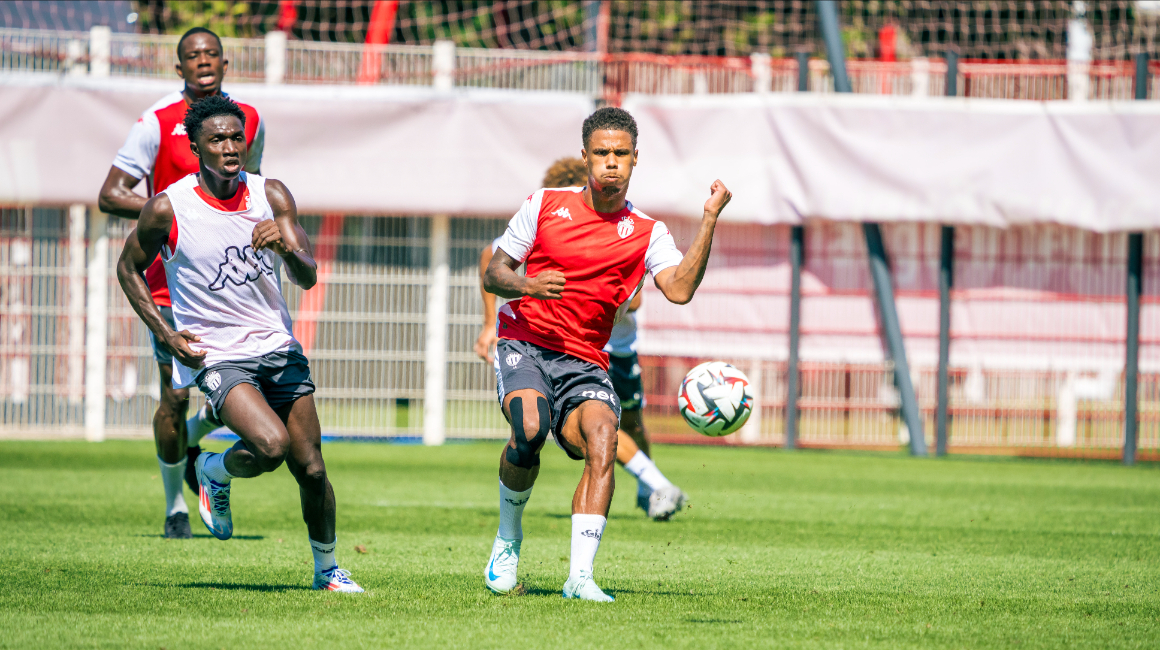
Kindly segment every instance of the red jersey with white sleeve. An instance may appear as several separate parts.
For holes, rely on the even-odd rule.
[[[664,223],[652,219],[626,202],[626,208],[614,213],[598,213],[583,202],[583,188],[542,188],[529,197],[510,222],[497,246],[515,260],[527,263],[526,276],[532,278],[550,269],[563,273],[566,282],[560,300],[541,300],[528,297],[502,305],[498,317],[498,337],[523,341],[589,361],[607,370],[609,357],[603,350],[620,313],[644,284],[645,276],[679,264],[683,257]]]
[[[175,182],[199,170],[199,162],[190,149],[189,140],[183,123],[188,107],[181,91],[167,95],[146,110],[132,128],[126,142],[118,152],[112,165],[138,179],[146,179],[149,197],[163,191]],[[254,174],[259,170],[264,146],[264,125],[256,109],[246,104],[237,103],[246,115],[245,133],[248,149],[245,170]],[[164,307],[172,306],[164,269],[159,256],[144,274],[155,304]]]

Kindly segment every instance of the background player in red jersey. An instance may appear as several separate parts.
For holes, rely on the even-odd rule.
[[[638,292],[614,327],[604,351],[609,354],[608,374],[622,409],[618,438],[616,461],[638,480],[637,505],[653,520],[666,521],[685,506],[687,495],[664,476],[652,459],[650,451],[651,444],[643,420],[644,399],[640,365],[636,352],[637,338],[636,312],[641,306],[642,294]],[[496,306],[497,297],[483,289],[483,277],[500,240],[498,238],[481,251],[479,268],[483,306],[483,326],[474,347],[476,354],[491,364],[494,360],[494,346],[498,343]],[[556,161],[549,167],[542,182],[544,188],[582,187],[587,184],[588,170],[585,161],[579,158],[564,158]]]
[[[581,154],[589,170],[585,188],[541,189],[534,193],[512,219],[485,273],[484,289],[499,296],[520,301],[505,304],[498,315],[500,340],[496,352],[497,386],[503,410],[513,433],[500,458],[500,525],[485,572],[485,585],[500,594],[515,589],[522,536],[522,515],[538,473],[540,449],[552,430],[556,441],[571,458],[585,460],[583,473],[573,499],[571,562],[563,597],[606,602],[614,600],[593,582],[593,561],[603,534],[612,495],[620,406],[607,373],[608,357],[602,350],[618,318],[651,273],[660,292],[675,304],[689,303],[705,273],[717,218],[732,196],[720,180],[713,182],[699,230],[687,254],[681,256],[665,226],[634,209],[625,197],[637,157],[635,120],[623,109],[607,107],[596,111],[583,122]],[[527,276],[519,276],[514,269],[526,262]]]
[[[132,191],[144,178],[149,197],[165,190],[170,184],[198,170],[198,160],[191,152],[183,121],[189,105],[205,97],[219,94],[228,63],[217,35],[205,28],[193,28],[184,34],[177,46],[177,74],[186,82],[182,91],[170,93],[146,110],[134,126],[110,169],[100,193],[99,206],[105,213],[136,220],[148,199]],[[154,435],[166,499],[165,538],[190,538],[191,534],[181,483],[183,477],[195,493],[198,489],[193,467],[199,451],[198,440],[222,423],[203,408],[187,422],[186,417],[192,373],[174,364],[171,350],[149,333],[160,374],[160,403],[153,420]],[[238,104],[247,116],[245,134],[248,152],[244,167],[249,173],[259,173],[264,141],[264,127],[254,107]],[[162,264],[159,257],[144,273],[154,302],[172,328],[173,322],[170,297]]]

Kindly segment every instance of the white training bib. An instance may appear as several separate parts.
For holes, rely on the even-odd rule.
[[[196,191],[198,175],[192,174],[170,185],[163,193],[169,197],[174,212],[176,239],[172,233],[162,252],[177,331],[188,330],[202,339],[189,345],[192,349],[206,352],[205,365],[257,357],[276,351],[299,346],[292,333],[292,324],[275,270],[276,255],[270,250],[254,251],[251,245],[253,230],[258,222],[274,219],[266,197],[263,177],[243,172],[239,180],[247,185],[248,199],[241,211],[227,212],[210,205]]]

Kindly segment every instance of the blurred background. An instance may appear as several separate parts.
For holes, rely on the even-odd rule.
[[[815,2],[785,0],[721,2],[619,1],[390,2],[325,0],[44,2],[0,2],[0,80],[11,86],[47,83],[100,91],[181,86],[173,70],[178,36],[193,25],[220,33],[230,65],[225,88],[263,110],[261,95],[246,95],[248,85],[363,100],[359,92],[504,92],[509,101],[579,101],[581,106],[618,105],[635,96],[744,96],[835,92]],[[787,401],[796,403],[799,446],[898,449],[910,436],[859,221],[805,215],[796,223],[724,222],[719,226],[706,282],[689,308],[671,308],[650,284],[645,290],[640,349],[647,397],[646,424],[657,441],[784,445]],[[496,237],[552,159],[530,157],[518,172],[528,180],[507,207],[354,210],[312,199],[302,220],[317,247],[321,284],[308,294],[285,284],[297,335],[311,357],[324,433],[428,441],[508,437],[495,400],[494,374],[471,350],[480,327],[478,252]],[[1110,229],[1026,222],[1014,225],[959,224],[950,232],[954,272],[947,368],[947,436],[950,452],[1119,457],[1123,443],[1129,233]],[[158,397],[157,374],[145,330],[126,302],[111,269],[133,222],[99,214],[92,200],[76,203],[27,192],[19,146],[0,141],[0,437],[147,437]],[[1160,39],[1160,2],[848,1],[837,5],[852,92],[930,102],[944,96],[1012,102],[1128,102],[1155,97]],[[936,447],[940,252],[945,229],[937,219],[883,223],[881,229],[926,444]],[[718,441],[691,433],[676,412],[676,389],[687,370],[710,357],[730,361],[748,374],[756,389],[758,410],[743,431]],[[1155,458],[1160,445],[1160,235],[1144,231],[1139,346],[1139,458]],[[799,380],[790,394],[790,321],[795,228],[801,228]],[[638,208],[665,220],[684,249],[699,223],[679,214],[656,213],[643,201]],[[93,173],[102,178],[134,118],[91,137],[116,142]],[[37,135],[37,146],[70,150],[47,135]],[[564,150],[579,153],[578,120]],[[277,168],[277,147],[271,145],[262,168]],[[270,117],[267,137],[276,138],[280,124]]]

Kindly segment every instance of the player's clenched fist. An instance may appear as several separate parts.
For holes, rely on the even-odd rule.
[[[194,351],[189,345],[190,342],[198,342],[202,339],[186,329],[179,332],[174,332],[165,343],[169,348],[172,354],[180,363],[188,368],[195,369],[203,366],[207,351]]]
[[[286,256],[289,251],[284,244],[281,231],[277,224],[272,220],[265,220],[258,223],[255,227],[252,234],[252,245],[255,251],[267,248],[271,250],[280,256]]]
[[[704,211],[706,215],[718,216],[723,209],[730,201],[732,197],[731,193],[720,180],[715,180],[710,188],[711,196],[706,202],[704,206]]]
[[[525,286],[525,295],[542,300],[551,300],[560,299],[566,282],[564,275],[560,272],[555,270],[547,270],[532,278],[527,280]]]

